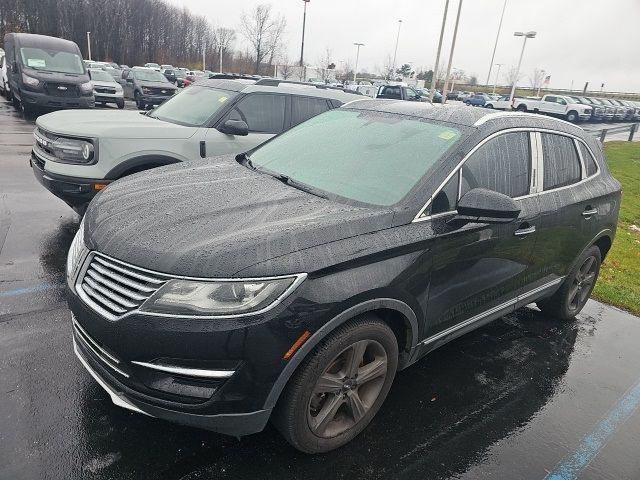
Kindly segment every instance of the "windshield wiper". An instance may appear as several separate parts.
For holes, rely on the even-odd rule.
[[[322,191],[304,183],[291,178],[284,174],[272,174],[270,173],[268,174],[278,179],[287,185],[297,189],[313,195],[324,199],[328,199],[328,196]]]

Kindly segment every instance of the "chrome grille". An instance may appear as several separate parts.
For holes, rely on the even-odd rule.
[[[81,298],[96,311],[109,319],[114,320],[138,308],[141,304],[155,293],[170,277],[165,276],[132,266],[98,253],[93,253],[87,266],[79,277],[76,288]]]
[[[107,87],[95,87],[95,92],[98,93],[110,94],[114,94],[116,93],[116,89],[115,88]]]
[[[126,378],[129,378],[129,375],[119,368],[121,362],[117,357],[110,353],[97,343],[79,324],[76,319],[72,315],[73,330],[77,341],[81,343],[83,347],[91,352],[95,358],[101,361],[105,365]]]

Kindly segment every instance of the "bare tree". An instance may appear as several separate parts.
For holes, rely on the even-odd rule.
[[[283,54],[280,58],[278,72],[283,79],[286,80],[293,76],[294,72],[294,68],[290,64],[290,60],[287,54]]]
[[[532,88],[534,92],[542,86],[545,76],[545,71],[537,67],[533,69],[533,70],[529,78]]]
[[[511,86],[515,84],[520,80],[521,74],[517,71],[517,67],[516,67],[511,66],[504,74],[504,78],[506,83],[506,85]]]
[[[319,76],[323,82],[327,83],[333,71],[334,70],[329,68],[331,63],[331,58],[332,54],[331,50],[327,47],[325,47],[325,52],[320,56],[318,60],[317,71]]]
[[[286,26],[286,21],[284,17],[279,14],[272,14],[271,5],[267,4],[259,4],[249,14],[242,12],[241,19],[240,31],[250,44],[253,51],[254,59],[254,73],[258,74],[262,63],[267,59],[271,65],[280,46],[282,39],[282,35]]]
[[[382,75],[385,80],[391,80],[395,77],[393,69],[393,58],[391,54],[388,54],[384,62],[384,64],[381,73],[380,71],[381,77]]]

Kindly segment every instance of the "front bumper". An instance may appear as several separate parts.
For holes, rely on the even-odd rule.
[[[107,93],[94,92],[95,102],[108,103],[119,103],[124,102],[123,92],[113,94]]]
[[[93,108],[95,105],[95,100],[93,95],[76,97],[60,97],[49,95],[44,93],[22,90],[20,93],[20,99],[26,105],[34,107],[63,108]]]
[[[173,97],[173,95],[168,95],[164,96],[160,95],[142,94],[140,97],[143,102],[149,104],[160,104],[167,100],[168,99]]]
[[[55,174],[45,171],[45,165],[46,161],[39,158],[33,152],[29,161],[35,177],[45,188],[73,208],[81,208],[87,205],[99,191],[95,189],[96,184],[107,184],[111,181],[72,177]]]

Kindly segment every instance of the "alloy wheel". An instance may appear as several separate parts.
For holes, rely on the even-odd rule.
[[[569,310],[573,311],[581,308],[588,298],[593,288],[596,279],[597,271],[597,262],[595,256],[588,256],[585,260],[576,273],[568,293],[568,304]]]
[[[358,424],[371,408],[379,396],[385,382],[388,362],[386,351],[381,344],[373,340],[363,340],[354,343],[335,357],[316,382],[307,410],[307,418],[311,431],[319,437],[330,438],[341,434]]]

